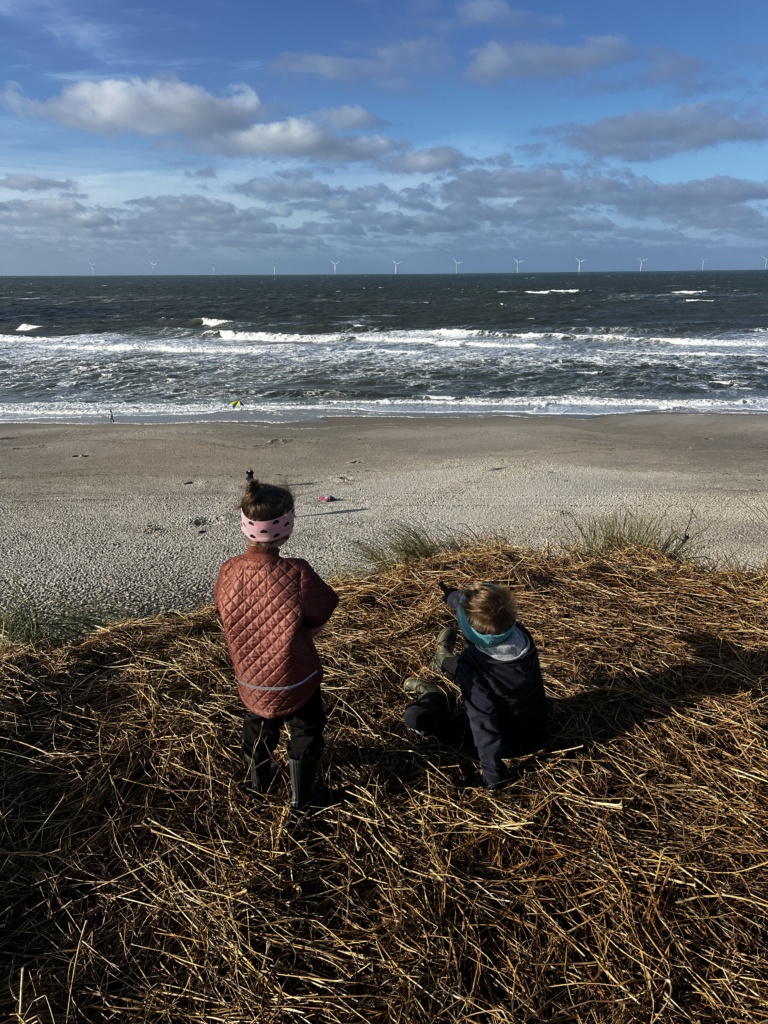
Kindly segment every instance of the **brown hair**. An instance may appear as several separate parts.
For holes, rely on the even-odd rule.
[[[496,635],[505,633],[515,625],[517,618],[516,602],[510,590],[506,587],[500,585],[484,583],[478,583],[466,588],[463,608],[469,622],[476,631],[485,635]]]
[[[263,521],[274,519],[285,515],[294,509],[294,499],[290,490],[286,487],[262,483],[255,479],[253,471],[249,470],[246,474],[247,482],[245,495],[241,503],[240,508],[250,520]]]

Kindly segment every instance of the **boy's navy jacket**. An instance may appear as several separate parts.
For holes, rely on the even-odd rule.
[[[547,703],[537,650],[529,632],[517,624],[515,642],[482,649],[470,643],[458,658],[455,680],[460,687],[474,742],[479,754],[485,784],[490,787],[502,782],[506,774],[502,759],[539,749],[547,742]]]

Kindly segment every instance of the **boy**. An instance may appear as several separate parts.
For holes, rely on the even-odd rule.
[[[451,745],[474,745],[480,760],[484,785],[490,788],[500,785],[508,776],[502,759],[539,750],[547,741],[547,702],[536,648],[530,633],[518,623],[514,598],[508,588],[490,583],[476,583],[463,591],[450,589],[442,585],[447,605],[456,613],[459,626],[467,642],[467,648],[457,657],[453,652],[457,634],[453,628],[445,627],[439,635],[434,668],[458,684],[463,697],[463,710],[451,711],[447,695],[439,687],[415,677],[405,680],[404,690],[418,699],[405,711],[405,724],[411,730]]]

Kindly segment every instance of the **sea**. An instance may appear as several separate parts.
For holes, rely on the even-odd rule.
[[[596,415],[651,411],[753,413],[768,411],[768,273],[763,271],[639,272],[628,273],[258,276],[0,277],[0,421],[42,423],[237,421],[290,422],[342,416]]]

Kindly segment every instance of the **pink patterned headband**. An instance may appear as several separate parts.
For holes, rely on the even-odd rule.
[[[254,521],[249,519],[241,509],[241,529],[249,540],[259,543],[269,543],[288,538],[292,533],[294,526],[294,510],[272,520],[262,521]]]

